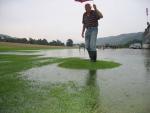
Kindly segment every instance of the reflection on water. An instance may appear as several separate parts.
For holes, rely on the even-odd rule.
[[[32,52],[33,51],[27,52],[28,51],[22,52],[24,51],[18,52],[20,51],[12,52],[0,52],[0,54],[7,54],[22,55],[43,55],[40,57],[62,57],[60,58],[69,57],[79,57],[86,58],[84,57],[88,58],[87,53],[87,52],[82,49],[78,50],[80,49],[57,49],[55,50],[39,50]]]
[[[87,75],[87,71],[84,70],[80,71],[74,70],[70,70],[62,68],[57,67],[57,64],[51,64],[53,65],[49,65],[36,68],[33,68],[23,72],[21,72],[23,76],[30,80],[32,80],[40,82],[45,82],[58,83],[62,83],[70,81],[73,81],[83,85],[84,83],[85,85],[85,79]]]
[[[87,70],[75,70],[65,69],[57,67],[57,65],[51,65],[45,66],[38,68],[34,68],[24,72],[24,77],[25,75],[28,79],[41,81],[44,82],[50,81],[51,82],[61,82],[74,81],[84,86],[85,84],[88,88],[92,87],[91,92],[88,94],[92,94],[95,101],[91,104],[97,106],[97,102],[100,107],[98,108],[104,108],[106,112],[103,113],[150,113],[150,106],[149,108],[150,102],[150,51],[148,50],[141,50],[123,49],[119,49],[113,50],[109,49],[107,50],[98,50],[98,59],[101,60],[111,60],[116,61],[122,64],[123,65],[118,68],[116,68],[108,70],[99,70],[95,71],[90,69],[88,73]],[[53,56],[60,57],[79,57],[88,58],[88,54],[82,50],[79,52],[80,51],[76,49],[70,50],[59,50],[45,51],[41,51],[41,53],[45,55],[47,57],[55,57]],[[87,99],[87,102],[89,102],[89,99]]]
[[[97,76],[97,71],[95,70],[89,70],[89,74],[87,75],[86,86],[87,87],[89,88],[87,89],[91,91],[88,93],[92,93],[88,95],[91,95],[90,99],[89,97],[86,103],[90,105],[91,107],[92,112],[97,112],[98,113],[99,110],[99,113],[100,113],[101,109],[100,111],[100,99],[99,101],[100,94],[100,90],[98,85],[97,84],[97,78],[96,80]],[[89,100],[92,98],[93,98],[93,100]]]
[[[87,86],[91,86],[95,87],[97,85],[96,80],[97,75],[96,74],[96,70],[89,70],[89,72],[86,84]]]

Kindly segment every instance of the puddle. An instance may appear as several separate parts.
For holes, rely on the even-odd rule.
[[[51,64],[53,65],[49,65],[36,68],[33,68],[26,71],[22,72],[22,75],[25,77],[27,77],[27,79],[40,82],[44,82],[57,83],[62,83],[66,82],[71,81],[79,82],[80,84],[84,84],[84,79],[85,79],[87,75],[87,71],[85,70],[86,71],[82,70],[84,71],[72,70],[68,70],[63,68],[59,68],[57,65],[59,64]]]
[[[14,52],[0,52],[0,55],[8,55],[6,54],[11,55],[43,55],[41,54],[39,53],[41,52],[37,51],[36,52],[34,51],[35,52],[30,51],[31,52],[27,51],[22,52],[24,51],[16,51]]]

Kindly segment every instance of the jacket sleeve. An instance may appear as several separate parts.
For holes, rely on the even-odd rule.
[[[95,10],[95,14],[97,19],[98,20],[102,18],[103,18],[103,17],[102,13],[98,10]]]

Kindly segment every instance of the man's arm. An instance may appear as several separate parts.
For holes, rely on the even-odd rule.
[[[103,18],[103,17],[102,13],[98,10],[95,4],[94,3],[93,7],[99,17],[99,18]]]
[[[84,38],[85,27],[83,23],[82,34],[81,33],[82,38]]]

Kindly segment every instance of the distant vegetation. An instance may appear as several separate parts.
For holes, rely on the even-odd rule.
[[[48,49],[60,49],[67,48],[69,47],[63,46],[54,46],[46,45],[32,44],[17,43],[7,42],[0,42],[0,51],[10,51],[25,50],[33,50]]]
[[[73,40],[72,39],[68,39],[66,43],[66,46],[71,46],[69,47],[73,46]]]
[[[49,42],[45,39],[38,39],[28,38],[30,39],[24,38],[19,38],[13,37],[6,35],[0,34],[0,41],[3,42],[10,42],[17,43],[32,44],[44,45],[57,46],[65,46],[65,43],[64,43],[59,40],[54,40],[50,42]],[[68,39],[66,43],[66,46],[73,46],[73,41],[70,39]]]

